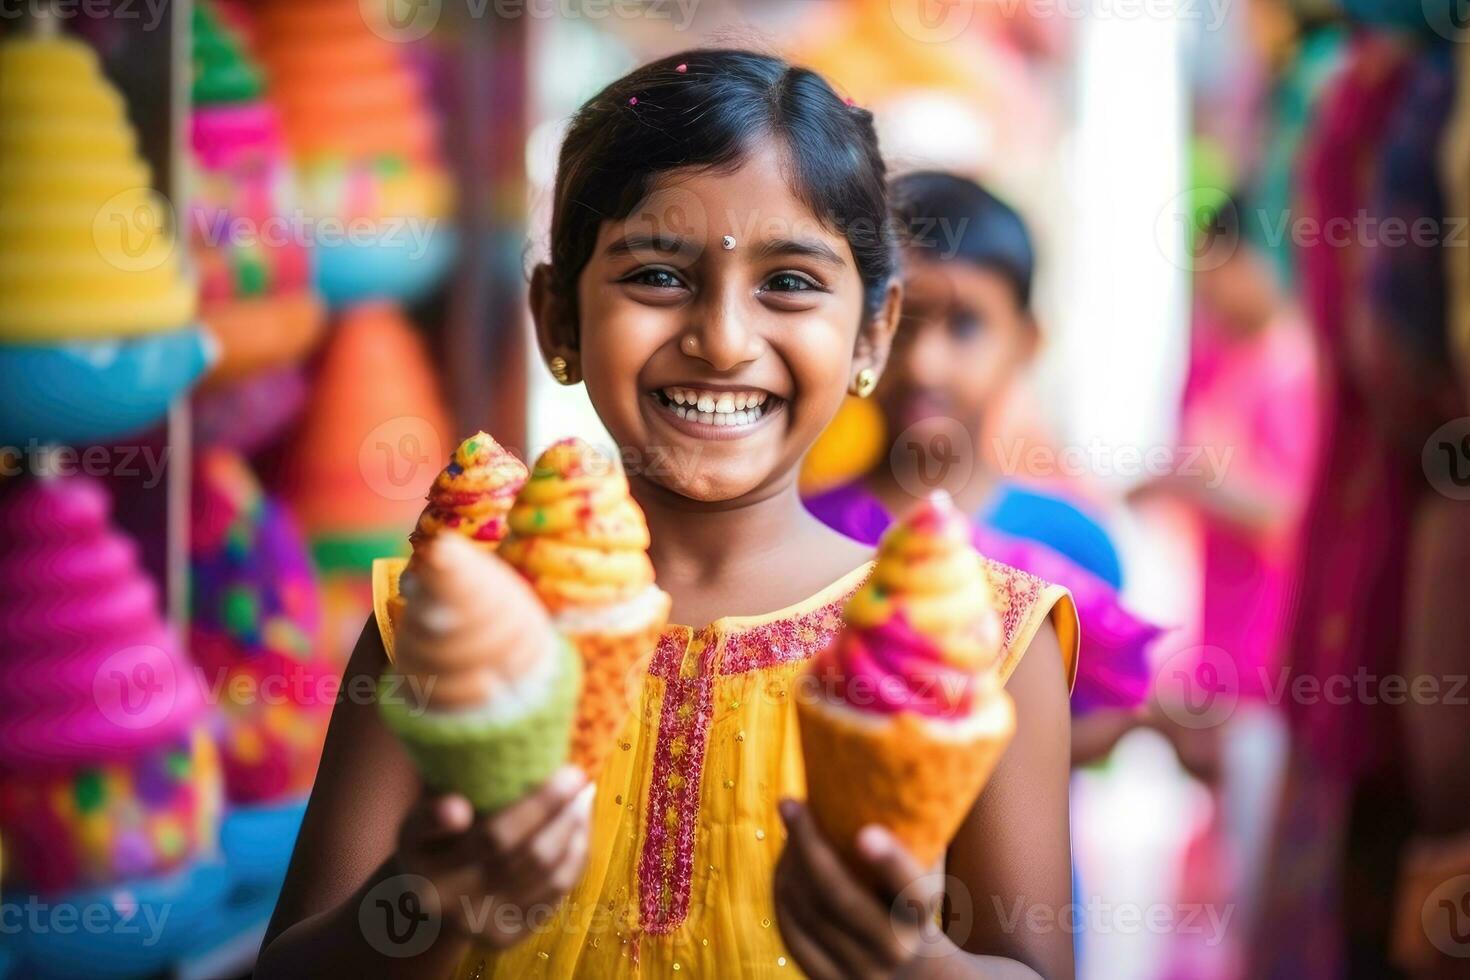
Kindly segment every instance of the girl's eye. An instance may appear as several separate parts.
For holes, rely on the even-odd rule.
[[[761,290],[772,292],[796,292],[814,290],[819,288],[815,282],[808,278],[797,273],[783,272],[769,278]]]
[[[674,289],[681,288],[685,285],[678,276],[667,269],[655,268],[645,268],[637,271],[624,279],[624,282],[647,286],[660,289]]]
[[[954,314],[950,319],[950,331],[953,336],[960,339],[967,339],[980,333],[984,326],[982,319],[974,314],[966,312]]]

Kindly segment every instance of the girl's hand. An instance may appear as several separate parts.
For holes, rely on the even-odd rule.
[[[920,866],[887,830],[875,825],[865,826],[858,836],[857,847],[867,864],[870,886],[850,870],[820,832],[806,807],[788,799],[779,808],[788,832],[787,844],[776,868],[774,890],[777,919],[784,942],[802,970],[815,980],[888,977],[922,952],[934,953],[936,915],[944,898],[944,875]]]
[[[425,912],[439,914],[446,925],[467,937],[500,949],[510,947],[547,922],[557,903],[579,882],[587,855],[593,787],[579,769],[565,766],[543,785],[514,804],[489,815],[476,815],[469,801],[459,794],[424,798],[409,812],[401,827],[395,865],[405,873],[427,879],[429,885],[419,897]]]

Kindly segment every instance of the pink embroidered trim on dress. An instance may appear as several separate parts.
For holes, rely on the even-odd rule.
[[[681,629],[664,634],[649,669],[666,684],[655,748],[646,814],[646,833],[638,869],[643,930],[656,934],[672,933],[686,918],[689,905],[701,782],[716,677],[807,660],[827,644],[841,624],[840,611],[845,597],[798,616],[721,633],[713,625],[697,635],[699,660],[685,677],[683,639],[686,631]]]
[[[667,642],[681,647],[682,630],[662,639],[654,666],[662,669],[666,683],[655,747],[646,813],[646,833],[638,870],[643,930],[660,935],[674,931],[686,916],[689,900],[700,787],[713,690],[711,663],[722,641],[708,628],[697,636],[703,646],[691,676],[685,676],[679,659],[663,648]]]
[[[1040,596],[1044,583],[1041,579],[1031,574],[985,558],[987,575],[1001,613],[1004,649],[1009,654],[1019,631]]]

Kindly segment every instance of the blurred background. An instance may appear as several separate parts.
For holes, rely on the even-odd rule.
[[[1073,784],[1074,906],[1033,927],[1074,931],[1083,978],[1470,976],[1470,797],[1465,578],[1470,569],[1470,86],[1465,9],[1453,0],[0,0],[0,911],[0,976],[247,976],[289,856],[345,660],[371,608],[371,559],[403,551],[429,484],[458,441],[481,427],[526,458],[567,433],[607,443],[581,388],[555,385],[528,336],[526,274],[542,258],[558,144],[573,111],[605,84],[644,60],[697,45],[750,45],[810,66],[874,116],[893,172],[941,168],[978,181],[1021,214],[1035,243],[1037,355],[1011,375],[980,436],[953,447],[1012,483],[1067,500],[1107,542],[1107,594],[1147,629],[1147,695],[1110,702],[1085,730]],[[802,483],[814,496],[878,467],[899,443],[878,408],[854,399],[808,459]],[[978,901],[970,915],[1012,914]]]

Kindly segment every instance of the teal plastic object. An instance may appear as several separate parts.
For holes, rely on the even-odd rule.
[[[1451,41],[1470,30],[1470,14],[1462,0],[1339,0],[1343,11],[1358,22],[1374,26],[1433,32]]]
[[[75,445],[97,443],[146,429],[165,415],[171,401],[183,394],[200,378],[217,356],[216,344],[199,325],[193,325],[179,330],[133,338],[72,342],[55,345],[0,344],[0,445],[23,447],[31,441]]]
[[[416,301],[429,293],[441,282],[452,266],[458,245],[457,233],[452,227],[438,226],[420,242],[358,243],[347,241],[319,241],[316,245],[316,285],[332,310],[374,300],[392,300],[405,303]]]
[[[160,975],[194,948],[199,930],[220,914],[230,894],[231,875],[221,860],[207,859],[166,876],[120,883],[114,886],[39,896],[6,893],[6,904],[29,905],[17,929],[4,937],[15,975],[30,978],[90,977],[99,980],[129,980]]]

